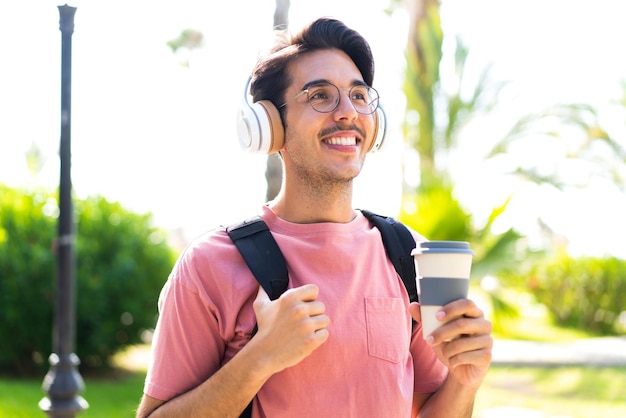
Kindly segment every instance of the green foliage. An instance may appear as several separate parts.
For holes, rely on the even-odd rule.
[[[434,240],[467,240],[471,234],[471,216],[463,208],[460,203],[453,195],[453,186],[441,179],[433,179],[429,184],[428,188],[423,187],[414,198],[416,213],[401,212],[400,220],[429,239]],[[404,199],[408,199],[407,194]],[[402,207],[407,208],[406,204]]]
[[[489,275],[496,275],[504,271],[517,271],[521,263],[534,260],[537,254],[533,253],[523,245],[523,238],[518,232],[511,228],[499,233],[493,233],[493,226],[499,216],[505,212],[511,199],[509,198],[500,206],[493,208],[484,226],[479,229],[475,229],[472,238],[471,236],[472,245],[476,254],[472,269],[474,275],[478,277],[483,277]]]
[[[608,335],[626,333],[626,261],[612,257],[602,258],[587,257],[575,258],[565,254],[559,254],[534,265],[527,274],[520,274],[511,278],[516,282],[524,282],[540,303],[544,304],[552,314],[558,325],[585,330],[590,333]]]
[[[184,29],[177,37],[170,40],[166,43],[169,48],[175,53],[180,49],[185,48],[189,50],[192,50],[200,48],[203,45],[204,37],[202,32],[198,30],[192,29]]]
[[[54,296],[55,261],[51,248],[55,233],[55,220],[45,214],[47,200],[50,196],[40,191],[28,194],[0,185],[0,317],[0,339],[3,343],[0,352],[0,369],[10,369],[18,373],[24,373],[33,367],[33,355],[42,362],[42,352],[49,352],[51,347],[52,323]]]
[[[505,212],[509,200],[505,201],[502,205],[493,209],[485,224],[481,228],[476,227],[473,217],[467,213],[455,196],[453,185],[439,177],[428,180],[429,187],[421,187],[412,202],[405,194],[405,201],[398,219],[431,240],[449,240],[468,241],[475,253],[472,265],[472,278],[480,280],[486,276],[498,276],[501,272],[516,271],[523,260],[533,260],[532,253],[522,245],[521,235],[512,228],[502,232],[494,232],[493,224],[501,214]],[[498,287],[484,291],[493,311],[494,329],[499,329],[508,319],[517,317],[519,313],[516,306],[508,301]],[[406,209],[412,207],[416,207],[414,212]]]
[[[172,251],[167,245],[165,233],[150,226],[151,216],[147,214],[134,214],[127,211],[118,203],[111,203],[100,196],[77,202],[77,313],[77,328],[82,335],[78,337],[78,356],[90,366],[101,366],[118,348],[140,342],[140,333],[155,324],[155,303],[164,281],[172,267],[174,260]]]
[[[496,233],[493,229],[493,225],[499,216],[504,213],[509,202],[509,199],[500,206],[493,209],[485,224],[478,228],[471,214],[466,211],[454,195],[454,185],[440,177],[430,179],[427,187],[421,187],[412,200],[406,194],[404,205],[399,217],[401,221],[431,240],[448,240],[469,241],[475,253],[472,269],[472,276],[481,278],[487,275],[496,275],[501,271],[515,269],[518,264],[528,253],[527,249],[519,246],[521,235],[512,229]],[[406,209],[412,207],[416,207],[413,212]]]
[[[100,196],[75,201],[76,223],[75,243],[76,263],[76,351],[84,366],[91,368],[106,367],[111,355],[123,347],[141,342],[141,332],[153,327],[156,315],[155,304],[160,290],[173,264],[175,255],[166,242],[164,233],[150,225],[151,216],[131,213],[117,203],[111,203]],[[52,330],[55,299],[56,263],[53,249],[56,236],[56,215],[58,211],[55,197],[43,191],[25,192],[0,185],[0,314],[4,318],[0,325],[0,340],[4,342],[0,355],[0,370],[25,374],[47,365],[45,361],[52,348]]]

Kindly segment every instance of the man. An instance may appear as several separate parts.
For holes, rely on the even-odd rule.
[[[137,412],[137,417],[237,417],[254,398],[253,417],[266,417],[471,417],[474,397],[488,369],[491,357],[491,325],[471,300],[459,300],[443,307],[439,319],[457,318],[423,339],[420,326],[411,327],[411,318],[420,321],[419,304],[412,303],[385,252],[379,232],[360,212],[352,208],[353,179],[359,174],[374,137],[377,121],[378,93],[372,88],[374,63],[367,41],[340,21],[325,18],[317,20],[258,61],[253,74],[250,90],[255,101],[268,100],[278,109],[284,130],[284,143],[278,142],[284,169],[284,181],[278,197],[261,208],[261,214],[286,257],[291,288],[273,302],[259,286],[223,228],[211,231],[191,243],[179,259],[159,299],[160,312],[144,394]],[[259,331],[250,337],[256,323]]]

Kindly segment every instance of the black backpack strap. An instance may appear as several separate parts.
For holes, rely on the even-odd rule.
[[[364,216],[375,226],[381,231],[382,238],[387,254],[401,278],[407,290],[411,302],[418,302],[418,297],[416,283],[416,271],[413,257],[410,252],[417,246],[411,233],[404,225],[393,218],[376,214],[370,211],[360,209]]]
[[[288,287],[288,273],[284,257],[267,226],[260,216],[256,216],[239,224],[227,227],[226,231],[242,255],[246,263],[260,284],[272,300],[277,299]]]
[[[239,224],[227,227],[226,231],[238,249],[254,276],[272,300],[277,299],[288,287],[288,273],[284,257],[266,224],[258,215]],[[242,413],[239,418],[248,418],[252,416],[253,401],[251,401]],[[256,334],[257,328],[256,324],[251,334]]]

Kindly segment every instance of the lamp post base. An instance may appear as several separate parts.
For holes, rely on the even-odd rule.
[[[39,403],[40,409],[46,413],[49,417],[56,418],[73,418],[81,411],[88,408],[88,403],[81,397],[77,395],[84,387],[83,381],[76,368],[80,362],[77,356],[73,353],[68,356],[59,357],[58,355],[53,353],[49,357],[50,368],[44,379],[42,386],[47,395]]]

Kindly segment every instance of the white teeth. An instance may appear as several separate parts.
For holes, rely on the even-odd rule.
[[[356,142],[356,137],[333,137],[325,140],[325,142],[331,145],[336,145],[351,146],[356,145],[357,141]]]

